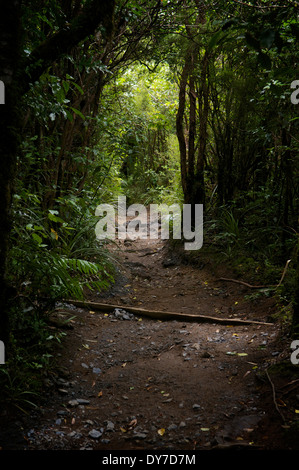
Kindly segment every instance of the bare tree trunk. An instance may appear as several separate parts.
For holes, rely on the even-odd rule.
[[[204,180],[204,168],[207,133],[208,101],[208,91],[206,81],[207,59],[205,55],[202,63],[201,88],[200,96],[196,93],[195,84],[195,73],[199,55],[198,46],[194,47],[187,53],[183,70],[181,76],[179,95],[179,104],[176,119],[176,129],[179,145],[180,153],[181,171],[182,187],[184,195],[184,202],[187,204],[203,204],[205,199]],[[184,127],[184,122],[185,112],[187,107],[186,103],[187,87],[189,87],[189,110],[187,122]],[[198,127],[199,129],[198,154],[196,151],[197,146],[196,139],[196,133]],[[199,124],[198,121],[198,112],[199,114]]]
[[[186,90],[189,72],[189,55],[188,53],[185,63],[181,76],[179,90],[179,104],[177,113],[176,118],[176,131],[179,145],[181,173],[182,187],[184,195],[186,194],[187,190],[187,148],[185,139],[184,126],[184,117],[186,102]]]

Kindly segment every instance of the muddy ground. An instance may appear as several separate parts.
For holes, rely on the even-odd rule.
[[[119,260],[119,272],[116,284],[108,294],[97,296],[93,294],[91,300],[120,305],[121,309],[108,313],[76,307],[70,304],[58,304],[57,320],[68,320],[66,334],[57,352],[58,367],[45,380],[44,402],[28,416],[6,424],[8,429],[13,429],[13,433],[2,432],[0,445],[2,449],[51,450],[179,450],[186,451],[223,449],[298,450],[298,436],[294,432],[294,423],[299,402],[296,378],[271,376],[269,366],[283,360],[289,364],[287,340],[282,335],[281,325],[272,319],[277,307],[273,299],[262,296],[254,300],[247,299],[253,290],[241,284],[218,280],[222,276],[231,277],[225,266],[217,265],[204,255],[195,267],[170,254],[164,241],[128,240],[114,245],[113,249]],[[153,310],[205,315],[221,318],[251,320],[262,323],[241,324],[195,321],[160,320],[131,314],[124,309],[127,305]]]

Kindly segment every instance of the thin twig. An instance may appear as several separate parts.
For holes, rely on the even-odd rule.
[[[290,259],[288,260],[287,260],[282,276],[278,285],[276,286],[278,287],[280,286],[285,276],[288,266],[291,261],[291,259]]]
[[[272,389],[273,397],[273,401],[276,409],[280,415],[282,419],[284,422],[285,424],[285,419],[283,415],[279,409],[276,399],[276,397],[275,388],[273,383],[269,375],[268,370],[266,370],[266,374],[269,381],[271,385]]]
[[[220,278],[217,280],[232,282],[241,284],[247,286],[245,287],[261,289],[262,288],[279,288],[282,283],[287,271],[289,264],[291,261],[291,259],[287,261],[283,271],[281,278],[278,284],[276,285],[267,285],[269,286],[261,285],[252,285],[243,281],[238,280],[234,279],[224,278]]]
[[[225,278],[220,278],[217,280],[232,282],[244,285],[247,287],[252,288],[259,288],[257,289],[263,288],[270,287],[274,287],[276,286],[272,286],[256,285],[252,285],[243,281],[233,279]]]

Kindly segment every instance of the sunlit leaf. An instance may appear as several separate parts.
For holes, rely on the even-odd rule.
[[[56,240],[58,240],[58,235],[56,231],[52,228],[51,229],[51,237]]]

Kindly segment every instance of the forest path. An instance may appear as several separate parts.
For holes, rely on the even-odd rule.
[[[56,314],[60,318],[73,314],[68,323],[71,327],[62,343],[57,373],[48,381],[44,405],[40,412],[34,413],[24,429],[27,448],[34,450],[50,449],[72,450],[76,449],[111,450],[179,450],[190,451],[198,449],[241,448],[276,449],[281,445],[282,423],[273,403],[271,386],[269,382],[259,380],[258,376],[274,359],[279,352],[277,343],[278,325],[236,325],[169,320],[161,321],[129,314],[121,310],[110,314],[67,305],[68,310]],[[252,292],[244,286],[217,280],[225,268],[220,266],[216,267],[206,259],[196,267],[182,263],[169,253],[163,240],[126,240],[113,245],[120,263],[119,277],[114,287],[105,298],[94,295],[90,300],[159,310],[248,319],[265,322],[273,311],[273,302],[264,298],[254,303],[244,299],[244,295]]]

